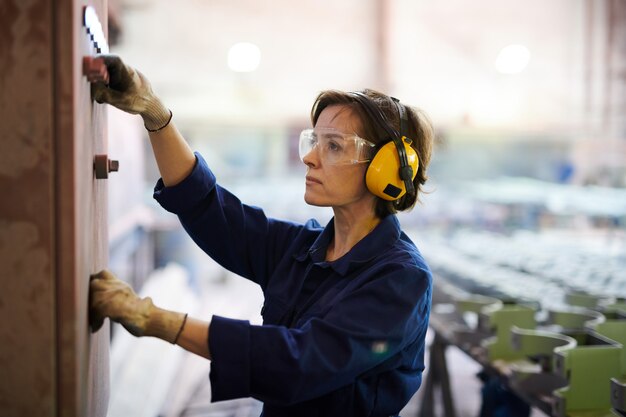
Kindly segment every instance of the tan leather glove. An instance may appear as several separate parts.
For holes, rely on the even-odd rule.
[[[134,336],[153,336],[167,341],[174,344],[186,320],[186,314],[174,312],[161,309],[155,306],[150,297],[140,298],[129,285],[118,279],[110,271],[104,270],[91,276],[90,287],[90,324],[94,333],[101,327],[106,316],[114,321],[119,323]]]
[[[99,103],[107,103],[131,114],[138,114],[143,118],[145,127],[150,131],[155,131],[159,130],[168,124],[171,118],[171,113],[154,93],[148,80],[142,73],[127,65],[117,55],[101,55],[107,67],[109,74],[109,85],[99,82],[92,84],[92,97]]]

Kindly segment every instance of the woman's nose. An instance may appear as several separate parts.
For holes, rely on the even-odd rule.
[[[303,163],[308,166],[315,166],[319,165],[319,155],[318,146],[314,146],[302,159]]]

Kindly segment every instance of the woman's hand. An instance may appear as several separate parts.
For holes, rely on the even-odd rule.
[[[136,336],[144,336],[150,319],[151,310],[154,308],[151,298],[141,299],[128,284],[118,279],[110,271],[104,270],[91,276],[90,287],[90,321],[93,331],[97,331],[102,326],[103,322],[106,317],[121,324],[132,334]]]
[[[90,287],[90,321],[93,331],[97,331],[102,325],[105,318],[107,317],[114,321],[119,323],[134,336],[153,336],[172,343],[176,342],[186,320],[186,314],[165,310],[155,306],[150,297],[140,298],[129,285],[118,279],[110,271],[104,270],[91,276]]]
[[[92,96],[99,103],[107,103],[131,114],[139,114],[143,118],[145,127],[151,131],[158,130],[167,124],[171,117],[171,113],[154,93],[148,80],[142,73],[127,65],[116,55],[102,55],[109,74],[109,85],[100,82],[92,84]]]

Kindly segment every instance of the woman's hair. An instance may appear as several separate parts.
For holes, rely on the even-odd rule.
[[[393,201],[388,201],[378,197],[375,209],[376,214],[381,218],[399,211],[410,210],[419,199],[419,193],[424,191],[422,186],[428,179],[426,171],[430,161],[434,137],[432,125],[427,116],[421,110],[404,105],[409,121],[408,132],[402,132],[412,141],[411,146],[417,153],[419,160],[419,166],[413,182],[415,190],[414,194],[407,193],[397,200]],[[377,145],[377,150],[390,140],[385,131],[380,128],[378,123],[370,117],[359,102],[351,93],[335,90],[325,90],[318,95],[311,110],[311,119],[314,127],[322,111],[329,106],[340,105],[354,112],[359,118],[361,122],[361,131],[355,132],[363,138]],[[360,92],[364,94],[382,111],[386,121],[395,131],[400,132],[400,124],[398,110],[391,97],[370,89],[366,89]]]

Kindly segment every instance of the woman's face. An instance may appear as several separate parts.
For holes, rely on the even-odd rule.
[[[346,164],[330,164],[325,161],[319,148],[315,147],[308,154],[303,157],[303,162],[307,165],[305,200],[308,204],[317,206],[346,207],[373,200],[375,198],[367,189],[365,183],[365,174],[368,164],[364,163]],[[353,134],[360,130],[360,120],[350,109],[340,105],[334,105],[326,108],[322,111],[315,126],[317,128],[330,128],[346,134]]]

